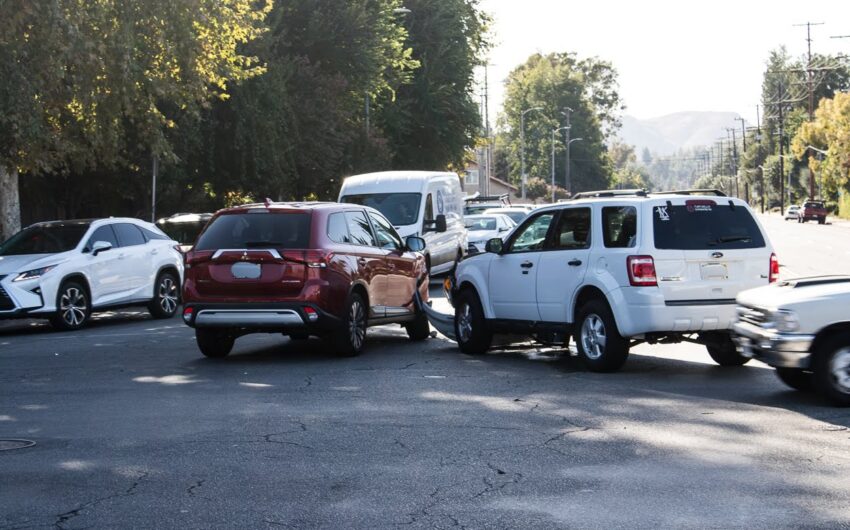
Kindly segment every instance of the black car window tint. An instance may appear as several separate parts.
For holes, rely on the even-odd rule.
[[[551,248],[564,250],[589,248],[590,244],[590,232],[591,208],[569,208],[561,211],[553,237]]]
[[[327,233],[330,240],[339,243],[351,243],[352,241],[348,229],[348,225],[344,213],[333,213],[329,216],[328,221]]]
[[[554,212],[546,212],[529,219],[524,223],[522,227],[515,231],[515,235],[512,239],[508,252],[525,252],[530,251],[543,250],[551,222],[554,217]]]
[[[602,207],[603,238],[605,247],[610,248],[627,248],[634,247],[636,243],[637,227],[637,211],[635,207],[629,206]]]
[[[119,247],[118,241],[111,225],[105,225],[98,228],[93,232],[86,245],[86,251],[90,251],[93,247],[95,243],[101,241],[110,243],[114,249],[115,248]]]
[[[375,239],[371,231],[371,227],[365,215],[362,211],[347,211],[345,214],[348,225],[348,230],[353,244],[368,246],[377,246]]]
[[[403,247],[402,241],[390,223],[383,217],[370,212],[369,215],[375,229],[378,240],[378,246],[385,249],[398,250]]]
[[[142,245],[146,243],[145,237],[144,236],[139,228],[132,224],[126,223],[118,223],[113,225],[118,240],[119,246],[124,247]]]

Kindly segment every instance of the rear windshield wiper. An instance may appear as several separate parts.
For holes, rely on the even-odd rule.
[[[249,241],[245,243],[246,248],[271,248],[282,247],[283,243],[275,241]]]
[[[743,242],[751,242],[752,238],[749,236],[726,236],[718,238],[714,241],[709,242],[709,245],[715,245],[720,243]]]

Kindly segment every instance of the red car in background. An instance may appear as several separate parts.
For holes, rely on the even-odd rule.
[[[195,329],[198,346],[206,357],[223,357],[229,354],[237,337],[254,332],[279,332],[293,339],[305,339],[312,335],[325,338],[336,353],[345,356],[357,355],[364,345],[367,326],[395,323],[404,325],[411,340],[424,340],[430,333],[427,317],[416,309],[413,292],[418,288],[423,301],[428,299],[428,285],[422,238],[409,236],[404,242],[386,218],[372,208],[349,204],[327,203],[266,203],[235,207],[219,211],[209,222],[192,249],[185,256],[185,278],[183,290],[183,321]]]
[[[827,211],[823,202],[821,201],[806,201],[799,211],[798,218],[798,222],[803,223],[809,220],[817,220],[820,225],[826,223]]]

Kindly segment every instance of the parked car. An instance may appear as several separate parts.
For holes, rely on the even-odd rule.
[[[400,237],[387,218],[375,209],[351,204],[323,203],[267,203],[225,209],[216,213],[185,258],[186,276],[183,292],[185,323],[194,328],[198,346],[206,357],[223,357],[228,355],[238,337],[257,332],[281,333],[295,339],[304,339],[312,335],[326,338],[336,354],[348,356],[358,354],[363,347],[368,326],[396,323],[404,326],[411,340],[425,340],[430,331],[427,319],[413,304],[413,294],[419,288],[421,298],[428,300],[427,273],[424,255],[425,240],[416,236]]]
[[[462,191],[458,175],[454,173],[418,171],[393,171],[351,176],[344,180],[339,196],[339,202],[369,206],[378,210],[388,219],[403,238],[410,236],[420,236],[426,241],[425,258],[430,275],[435,275],[450,271],[465,255],[468,243],[466,230],[463,223]]]
[[[192,246],[200,233],[212,217],[213,213],[178,213],[169,217],[160,219],[156,223],[159,228],[166,234],[174,240],[178,242],[182,252],[188,251]]]
[[[734,328],[739,349],[744,356],[758,359],[774,367],[780,380],[792,388],[805,391],[814,389],[837,405],[850,406],[850,277],[814,277],[785,281],[771,286],[745,291],[738,295],[738,319]]]
[[[682,193],[652,194],[641,191],[633,193],[601,192],[578,194],[573,201],[537,209],[504,240],[494,238],[487,243],[487,251],[462,262],[448,283],[455,314],[455,333],[461,351],[481,354],[489,349],[494,333],[506,333],[533,336],[544,342],[566,344],[573,335],[580,357],[592,371],[616,371],[626,361],[630,346],[640,343],[694,341],[704,344],[713,360],[724,366],[744,364],[748,359],[738,353],[729,333],[735,320],[735,298],[740,291],[774,282],[780,269],[767,236],[745,202],[740,199]]]
[[[523,221],[533,209],[531,206],[508,206],[510,207],[498,208],[489,208],[482,213],[487,214],[499,214],[508,216],[517,224]]]
[[[798,221],[804,223],[809,220],[817,220],[819,224],[825,224],[827,215],[827,211],[823,202],[821,201],[806,201],[800,210]]]
[[[799,217],[801,209],[799,205],[790,205],[786,211],[784,217],[785,220],[793,219],[799,221]]]
[[[483,196],[477,193],[464,198],[464,215],[474,215],[483,213],[489,209],[504,208],[512,206],[508,194],[489,196]]]
[[[110,218],[103,219],[57,221],[38,223],[27,227],[0,245],[0,318],[46,318],[58,330],[76,330],[86,325],[92,312],[144,304],[154,318],[170,318],[177,312],[183,268],[182,259],[176,243],[153,224],[135,219]]]
[[[516,224],[509,216],[498,214],[467,215],[464,219],[468,233],[469,245],[468,249],[470,254],[484,252],[487,241],[493,238],[504,238]]]

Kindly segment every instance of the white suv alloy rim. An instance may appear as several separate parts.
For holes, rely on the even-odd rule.
[[[171,314],[176,310],[177,304],[177,288],[175,282],[169,277],[164,277],[159,286],[159,290],[160,306],[166,313]]]
[[[604,352],[606,344],[606,332],[604,323],[598,315],[594,314],[588,314],[582,325],[581,332],[581,339],[584,351],[588,358],[594,360],[601,358]]]
[[[850,393],[850,347],[846,347],[838,350],[830,361],[829,366],[831,375],[836,385],[837,389],[843,393]]]
[[[69,326],[75,327],[79,325],[85,320],[86,316],[87,304],[85,296],[78,288],[72,287],[65,290],[60,299],[60,310],[62,318]]]

